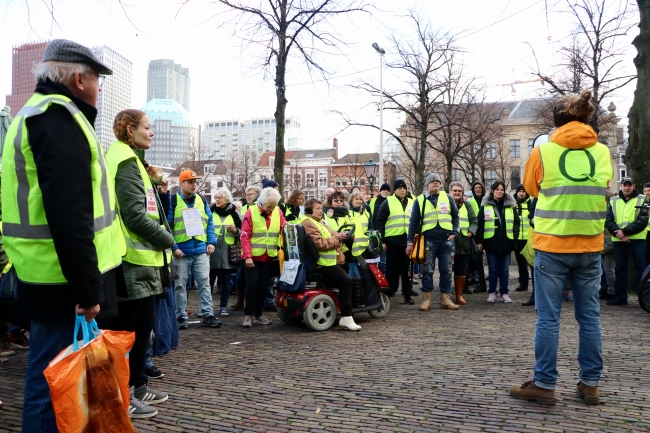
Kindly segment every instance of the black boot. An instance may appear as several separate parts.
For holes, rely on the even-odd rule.
[[[404,299],[404,304],[411,305],[412,305],[416,302],[409,296],[405,296]]]
[[[535,304],[535,302],[534,289],[533,292],[531,295],[530,299],[526,302],[522,302],[522,306],[534,306]]]
[[[521,283],[520,285],[516,287],[515,291],[518,292],[524,292],[528,290],[527,286],[523,287],[522,287]]]

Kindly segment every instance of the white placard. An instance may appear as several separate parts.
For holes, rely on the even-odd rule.
[[[196,208],[188,208],[182,210],[183,220],[184,221],[186,234],[188,237],[201,236],[205,234],[205,230],[203,226],[200,210]]]

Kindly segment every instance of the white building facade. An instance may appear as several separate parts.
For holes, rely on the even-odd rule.
[[[107,46],[103,45],[94,49],[96,57],[114,71],[113,74],[106,77],[102,86],[102,90],[99,94],[97,107],[98,113],[95,123],[95,127],[96,133],[105,151],[107,151],[110,146],[116,139],[113,130],[113,125],[116,115],[121,111],[132,107],[132,62],[122,55]]]
[[[185,110],[190,111],[190,82],[189,69],[183,67],[172,60],[164,59],[154,60],[149,62],[147,81],[147,101],[154,99],[170,99],[179,103]]]

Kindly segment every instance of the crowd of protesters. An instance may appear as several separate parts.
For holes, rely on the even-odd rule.
[[[206,198],[197,191],[197,174],[190,169],[180,172],[178,192],[170,193],[166,179],[145,161],[154,134],[146,114],[133,109],[121,111],[114,120],[115,141],[104,155],[93,129],[102,76],[113,73],[88,48],[67,40],[54,40],[49,44],[42,63],[36,66],[37,90],[9,128],[3,154],[2,190],[4,251],[0,242],[0,300],[2,356],[12,355],[14,348],[29,350],[23,409],[23,432],[57,432],[44,369],[70,342],[77,313],[89,321],[96,319],[101,329],[133,331],[136,339],[129,353],[130,417],[151,418],[159,412],[151,406],[167,401],[168,394],[150,387],[149,380],[164,376],[150,358],[177,346],[178,331],[188,329],[188,290],[196,285],[203,327],[218,328],[231,311],[244,309],[244,328],[273,323],[263,312],[276,307],[273,299],[278,252],[284,224],[302,224],[320,253],[319,272],[339,289],[342,329],[357,331],[362,328],[352,319],[351,280],[342,264],[366,251],[369,230],[381,235],[380,266],[395,297],[400,286],[404,304],[415,305],[414,297],[422,295],[419,311],[430,310],[436,264],[439,271],[440,309],[457,310],[467,303],[462,294],[487,292],[487,303],[512,303],[508,287],[510,263],[514,254],[519,270],[518,291],[534,291],[524,305],[537,305],[536,365],[533,379],[510,389],[512,396],[554,405],[560,305],[571,288],[581,329],[579,392],[588,404],[597,404],[602,362],[598,297],[613,305],[627,305],[628,261],[632,259],[638,280],[649,261],[648,212],[641,206],[650,196],[650,183],[640,193],[631,177],[622,178],[618,195],[607,189],[612,176],[609,152],[586,122],[593,109],[590,92],[562,97],[553,108],[556,129],[549,142],[535,148],[528,163],[523,184],[515,186],[512,196],[503,181],[494,181],[487,190],[482,182],[475,182],[466,194],[458,181],[445,188],[439,174],[427,174],[423,193],[414,197],[403,178],[381,185],[379,194],[367,203],[362,192],[327,189],[324,202],[294,190],[285,202],[274,180],[246,188],[243,207],[225,187]],[[573,159],[579,173],[591,171],[588,185],[575,181],[558,162],[577,148],[589,154],[594,163]],[[421,293],[413,289],[414,276],[410,258],[417,242],[424,242],[425,258],[416,279],[421,279]],[[351,222],[356,227],[353,243],[347,244],[338,229]],[[523,251],[533,241],[534,266]],[[212,307],[215,286],[220,294],[218,309]],[[227,306],[232,293],[236,291],[236,303]],[[484,273],[484,252],[489,276]],[[171,263],[178,277],[170,276]]]

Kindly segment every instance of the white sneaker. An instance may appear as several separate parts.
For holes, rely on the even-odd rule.
[[[494,303],[496,298],[496,293],[490,293],[487,300],[488,303]]]
[[[501,298],[504,303],[512,303],[512,301],[508,294],[504,294],[500,296],[502,297]]]
[[[361,330],[362,327],[356,324],[351,316],[347,316],[349,317],[341,317],[341,318],[339,322],[339,326],[340,328],[352,331],[357,331]]]

